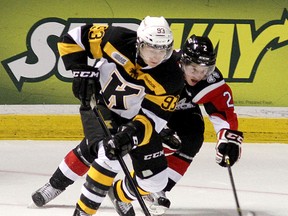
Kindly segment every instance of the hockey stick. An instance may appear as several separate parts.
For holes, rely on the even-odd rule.
[[[237,210],[239,216],[242,216],[242,212],[240,207],[238,199],[235,185],[234,180],[232,173],[231,165],[230,164],[230,160],[228,155],[225,155],[225,161],[227,165],[228,170],[231,183],[233,191],[234,196],[235,198]]]
[[[147,208],[136,186],[136,184],[132,178],[126,164],[123,159],[120,155],[116,155],[118,161],[119,161],[121,168],[122,168],[125,175],[134,192],[137,199],[143,211],[146,216],[150,216],[149,210]],[[101,126],[107,138],[111,138],[112,136],[104,121],[100,112],[95,102],[94,106],[93,111]]]

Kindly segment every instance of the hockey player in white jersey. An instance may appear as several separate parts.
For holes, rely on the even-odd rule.
[[[76,205],[73,216],[88,216],[96,214],[104,198],[108,194],[120,215],[136,215],[130,202],[137,199],[126,176],[114,182],[115,177],[121,168],[117,160],[116,154],[122,156],[129,154],[133,163],[133,170],[131,174],[141,195],[146,195],[163,189],[168,181],[167,168],[167,161],[163,151],[160,132],[167,123],[175,108],[184,84],[182,72],[177,63],[177,56],[173,51],[173,35],[168,23],[164,17],[152,17],[148,16],[141,23],[137,32],[126,28],[109,25],[93,24],[84,25],[71,30],[63,36],[58,45],[60,55],[67,70],[72,70],[74,76],[73,83],[73,93],[82,103],[80,112],[82,119],[85,136],[81,143],[67,154],[47,183],[32,194],[33,202],[40,207],[46,204],[56,197],[83,175],[87,173],[86,181],[82,188],[80,197]],[[99,91],[101,95],[98,106],[103,108],[104,119],[107,113],[112,124],[113,136],[107,139],[90,106],[91,95]],[[98,69],[87,65],[87,57],[100,60]],[[151,155],[155,157],[146,157]]]

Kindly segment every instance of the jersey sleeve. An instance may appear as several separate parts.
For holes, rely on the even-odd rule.
[[[87,64],[87,57],[98,59],[102,57],[102,52],[101,43],[106,31],[108,27],[107,25],[84,25],[70,30],[67,34],[63,35],[57,45],[58,47],[59,53],[64,63],[66,70],[71,70],[74,65]]]
[[[222,85],[211,91],[203,98],[202,99],[203,104],[206,111],[209,116],[209,118],[213,125],[216,132],[217,134],[221,129],[226,128],[234,130],[238,130],[238,121],[236,113],[234,111],[234,103],[231,88],[224,82]]]

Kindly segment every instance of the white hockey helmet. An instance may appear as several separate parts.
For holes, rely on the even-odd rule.
[[[173,35],[168,23],[164,17],[163,16],[159,17],[156,17],[146,16],[142,21],[139,26],[137,30],[137,49],[139,53],[139,48],[144,45],[147,45],[154,48],[159,49],[165,49],[166,51],[166,55],[164,60],[169,58],[172,54],[173,50]]]

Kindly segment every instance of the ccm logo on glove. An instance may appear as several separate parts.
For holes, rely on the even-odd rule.
[[[243,137],[239,135],[235,134],[232,132],[230,132],[226,130],[227,132],[225,134],[226,138],[232,142],[233,140],[237,143],[235,144],[240,143],[240,145],[243,141]]]
[[[243,134],[241,131],[237,131],[228,129],[222,129],[222,130],[218,132],[217,136],[218,140],[216,147],[216,162],[221,166],[226,167],[227,165],[225,159],[226,154],[229,157],[231,166],[240,159],[241,155],[241,145],[243,141]]]

